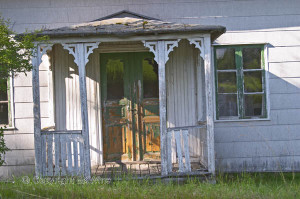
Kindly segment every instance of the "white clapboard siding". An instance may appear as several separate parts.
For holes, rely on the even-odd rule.
[[[64,51],[60,45],[55,45],[54,49],[55,63],[55,100],[56,130],[81,130],[81,110],[80,101],[79,84],[78,67],[74,64],[74,59],[65,49]],[[101,132],[99,116],[100,109],[99,98],[100,97],[99,92],[100,73],[99,54],[95,53],[90,55],[88,64],[86,66],[87,100],[90,138],[91,154],[92,164],[97,164],[100,160],[100,141]]]
[[[246,128],[242,126],[229,128],[219,127],[216,128],[217,134],[215,141],[217,143],[221,143],[244,142],[262,142],[269,141],[267,142],[276,141],[283,141],[300,140],[300,135],[298,129],[300,128],[300,124],[296,125],[287,125],[289,124],[283,125],[263,126],[259,126],[259,123],[255,126],[250,128]]]
[[[224,158],[222,157],[229,158],[248,158],[253,157],[253,151],[254,151],[258,149],[261,151],[259,153],[255,154],[255,157],[268,157],[291,156],[300,156],[300,151],[298,150],[300,146],[299,140],[291,140],[287,141],[269,141],[249,142],[245,142],[223,143],[217,143],[215,146],[217,150],[217,151],[221,151],[223,153],[216,153],[216,158]]]
[[[76,23],[90,21],[124,9],[128,9],[128,5],[130,5],[130,10],[136,12],[163,19],[180,19],[193,18],[210,19],[208,18],[217,19],[222,17],[231,19],[242,17],[251,17],[256,16],[261,17],[268,16],[272,17],[286,15],[293,15],[298,14],[297,7],[300,4],[296,1],[292,1],[291,3],[284,3],[284,1],[278,1],[275,3],[268,1],[242,1],[238,3],[235,1],[219,1],[177,2],[170,1],[160,2],[154,2],[142,1],[137,3],[131,2],[124,2],[120,3],[119,1],[101,2],[94,0],[86,4],[79,1],[72,2],[72,4],[66,3],[66,1],[60,1],[53,3],[50,5],[45,4],[41,7],[33,6],[31,7],[27,5],[25,10],[22,6],[14,7],[16,14],[18,10],[18,15],[13,16],[13,12],[8,12],[9,9],[2,9],[6,16],[14,19],[22,23],[42,23],[46,24],[63,23]],[[31,16],[29,19],[21,16]],[[32,0],[28,2],[34,2]]]
[[[71,3],[66,1],[57,1],[50,4],[42,2],[40,6],[36,6],[36,1],[31,0],[25,5],[17,2],[13,3],[6,2],[1,4],[4,8],[0,8],[0,11],[4,17],[12,19],[16,23],[13,28],[18,32],[23,32],[26,28],[35,29],[39,29],[45,26],[48,28],[61,27],[73,24],[91,21],[125,9],[164,20],[188,23],[210,24],[208,25],[216,24],[226,26],[228,30],[243,30],[269,28],[290,27],[294,27],[298,25],[299,12],[298,14],[299,1],[276,1],[276,3],[267,0],[261,1],[189,1],[185,2],[181,1],[156,1],[152,2],[146,1],[141,1],[137,2],[127,1],[100,1],[93,0],[86,3],[78,0]],[[8,5],[9,9],[6,8]]]
[[[273,63],[269,63],[269,77],[270,79],[283,78],[299,78],[300,76],[300,59],[299,61],[293,62],[285,62]]]
[[[227,33],[222,35],[213,43],[217,45],[232,44],[248,44],[267,43],[271,46],[273,47],[292,46],[299,46],[300,44],[300,36],[299,34],[300,30],[291,30],[287,31],[282,29],[276,30],[270,30],[266,30],[241,31],[233,31],[225,32]]]
[[[6,152],[5,157],[5,164],[3,165],[10,167],[10,166],[27,165],[34,165],[35,155],[34,149],[20,149],[22,150],[11,149],[11,150]]]
[[[222,172],[223,171],[235,172],[239,171],[243,172],[248,171],[264,172],[268,171],[279,172],[277,171],[283,172],[288,171],[299,172],[299,168],[298,164],[300,161],[300,156],[288,156],[284,157],[282,156],[280,157],[262,157],[240,158],[242,157],[236,158],[217,158],[216,161],[216,165],[218,165],[218,170]]]
[[[299,22],[298,22],[300,15],[277,15],[275,16],[251,16],[229,17],[214,17],[202,18],[198,17],[171,19],[172,20],[166,19],[170,21],[175,21],[181,23],[197,24],[206,25],[212,25],[212,24],[225,26],[228,31],[234,31],[255,30],[262,29],[260,30],[272,29],[276,29],[280,28],[283,29],[286,27],[299,27]]]
[[[197,61],[199,53],[197,49],[193,46],[189,44],[187,40],[183,40],[179,43],[179,47],[175,48],[173,52],[169,56],[169,60],[166,65],[167,93],[167,118],[168,128],[174,127],[191,126],[196,126],[198,123],[197,102],[197,75],[196,71]],[[204,158],[203,154],[205,154],[204,150],[206,141],[206,129],[195,128],[197,129],[189,129],[189,146],[190,156],[196,158]],[[203,99],[205,94],[203,93],[198,93],[199,97]],[[173,151],[177,150],[173,147]],[[174,146],[174,137],[173,139],[173,144]],[[204,78],[203,77],[198,77],[199,78]],[[173,159],[174,162],[174,156]]]

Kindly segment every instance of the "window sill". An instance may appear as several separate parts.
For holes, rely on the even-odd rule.
[[[14,130],[18,130],[17,129],[16,127],[6,127],[5,129],[3,125],[2,127],[4,131]],[[0,125],[0,127],[1,127],[1,126]]]
[[[225,123],[230,122],[249,122],[264,121],[271,121],[271,119],[269,118],[260,118],[262,119],[258,118],[254,118],[252,119],[234,119],[230,120],[230,119],[225,120],[227,119],[221,120],[214,120],[214,122],[218,123],[227,122]]]

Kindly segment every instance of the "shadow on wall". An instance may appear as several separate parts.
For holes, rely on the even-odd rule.
[[[224,171],[300,171],[300,155],[299,151],[300,143],[300,136],[299,132],[300,128],[300,103],[299,99],[300,95],[300,70],[299,63],[293,55],[286,55],[283,48],[270,46],[269,49],[269,71],[268,75],[269,91],[270,120],[262,121],[226,122],[221,122],[215,123],[215,142],[216,162],[217,170]]]
[[[79,86],[78,68],[74,62],[74,57],[68,53],[68,51],[63,49],[60,44],[55,44],[53,52],[53,62],[55,93],[55,116],[56,130],[81,130],[81,110]],[[86,66],[86,72],[87,96],[88,112],[91,155],[92,164],[98,164],[100,160],[100,156],[103,152],[100,151],[100,117],[99,119],[100,111],[100,105],[98,101],[97,82],[100,78],[100,68],[92,67],[95,63],[95,58],[92,53],[90,56],[90,62]]]

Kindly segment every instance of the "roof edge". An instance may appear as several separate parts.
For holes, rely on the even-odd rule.
[[[152,20],[161,20],[159,19],[158,19],[151,17],[143,15],[133,12],[132,12],[128,10],[123,10],[118,12],[117,12],[107,16],[91,21],[92,22],[104,20],[112,18],[120,14],[126,13],[129,14],[139,17],[143,19]]]
[[[147,31],[139,31],[121,32],[117,32],[113,33],[109,32],[96,32],[98,31],[88,32],[83,31],[81,32],[75,32],[69,31],[71,32],[57,33],[40,33],[36,34],[39,36],[43,36],[47,35],[51,38],[61,38],[74,37],[78,37],[107,36],[123,38],[124,38],[132,36],[147,36],[154,35],[159,36],[157,35],[176,34],[180,33],[179,34],[200,33],[207,33],[211,35],[211,41],[215,40],[224,33],[226,32],[226,28],[223,26],[209,26],[202,29],[189,29],[167,30],[157,30],[149,32]],[[20,36],[23,34],[19,34]]]

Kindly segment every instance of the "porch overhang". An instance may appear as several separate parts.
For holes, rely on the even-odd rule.
[[[95,21],[68,26],[54,29],[46,29],[39,33],[38,32],[38,36],[48,36],[52,39],[59,38],[66,38],[75,37],[79,38],[94,37],[111,37],[124,38],[134,36],[160,36],[170,34],[181,34],[183,35],[199,33],[204,34],[211,34],[211,40],[213,41],[226,31],[226,28],[222,26],[211,25],[189,24],[167,22],[151,18],[147,18],[142,16],[142,18],[137,18],[134,16],[126,17],[116,16],[113,18],[102,18]]]

